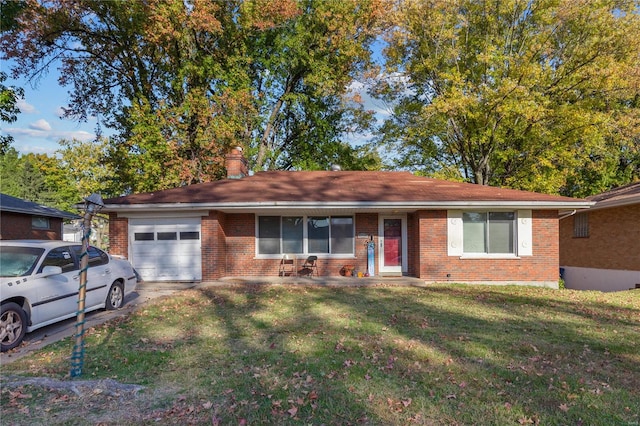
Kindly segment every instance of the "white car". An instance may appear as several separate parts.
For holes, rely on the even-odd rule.
[[[14,348],[20,344],[26,333],[48,325],[77,316],[80,279],[80,261],[83,249],[81,244],[61,241],[20,240],[0,241],[0,294],[1,300],[0,329],[1,351],[4,352]],[[131,265],[126,259],[114,257],[95,247],[89,247],[85,305],[86,312],[104,308],[111,310],[120,308],[123,304],[125,296],[135,290],[137,282],[136,273]]]

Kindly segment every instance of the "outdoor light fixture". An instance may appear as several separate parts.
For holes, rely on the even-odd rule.
[[[104,203],[100,194],[96,193],[92,193],[91,195],[85,198],[85,211],[88,213],[95,214],[101,209],[105,207]]]

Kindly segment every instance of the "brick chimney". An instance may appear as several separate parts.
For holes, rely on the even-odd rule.
[[[240,147],[235,147],[227,154],[225,159],[226,161],[227,179],[239,179],[244,177],[248,175],[248,163],[246,159],[243,154],[243,149]]]

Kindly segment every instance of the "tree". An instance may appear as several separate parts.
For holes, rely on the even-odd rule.
[[[377,25],[385,9],[383,1],[344,1],[300,0],[298,6],[300,13],[280,25],[271,27],[248,38],[248,51],[256,55],[251,64],[252,89],[259,118],[252,130],[256,169],[279,169],[302,168],[311,163],[323,169],[333,162],[348,162],[348,160],[335,158],[342,144],[344,135],[352,131],[367,129],[372,121],[372,113],[364,109],[358,98],[348,96],[348,84],[370,65],[370,46],[377,34]]]
[[[58,161],[56,170],[49,170],[48,176],[56,177],[56,187],[60,187],[67,182],[69,186],[67,199],[76,203],[93,193],[100,193],[106,197],[119,195],[110,191],[110,185],[114,170],[106,160],[109,146],[109,139],[103,138],[96,141],[83,142],[75,139],[58,141],[61,148],[56,151]]]
[[[399,155],[401,166],[421,169],[425,173],[439,173],[478,183],[572,195],[593,192],[638,176],[637,156],[639,127],[638,112],[640,18],[637,1],[615,0],[592,1],[560,0],[522,1],[442,0],[420,1],[400,1],[393,13],[386,52],[389,78],[376,87],[376,95],[394,105],[394,116],[384,124],[380,141],[392,145]]]
[[[10,147],[7,152],[0,155],[0,179],[3,193],[29,201],[57,208],[64,208],[58,201],[55,190],[48,185],[45,174],[41,169],[40,164],[47,155],[41,154],[29,154],[20,156],[14,148]]]
[[[109,159],[119,180],[112,189],[122,192],[159,189],[217,179],[224,175],[223,155],[233,146],[245,146],[259,168],[292,168],[313,160],[326,163],[332,158],[299,158],[303,144],[341,144],[344,133],[365,124],[369,116],[360,105],[344,97],[348,81],[366,64],[369,53],[366,47],[374,38],[374,23],[382,10],[378,0],[153,0],[145,1],[53,0],[47,1],[29,0],[17,18],[17,26],[3,34],[0,44],[4,57],[14,59],[13,74],[35,81],[52,66],[60,67],[60,84],[70,87],[71,101],[65,111],[67,117],[83,120],[96,115],[105,126],[118,130],[112,139]]]

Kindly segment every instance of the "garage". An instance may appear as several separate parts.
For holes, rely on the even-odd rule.
[[[202,276],[201,263],[201,218],[173,218],[141,218],[129,220],[129,259],[142,278],[147,281],[192,281],[201,280]]]

